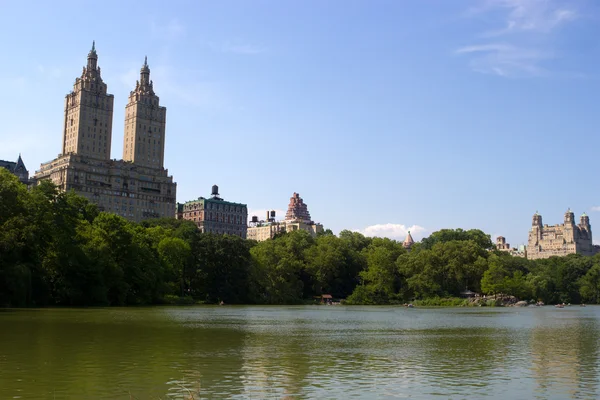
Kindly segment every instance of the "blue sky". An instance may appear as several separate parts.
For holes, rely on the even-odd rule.
[[[589,213],[592,226],[600,226],[600,186],[595,183],[598,175],[600,71],[600,3],[593,1],[513,0],[325,1],[261,1],[29,2],[0,0],[0,86],[5,94],[0,97],[0,159],[15,160],[20,152],[31,173],[60,152],[64,99],[86,61],[86,55],[95,39],[104,81],[115,98],[112,158],[122,158],[124,107],[147,54],[155,89],[167,111],[166,166],[178,184],[178,202],[209,195],[211,185],[218,184],[224,199],[247,203],[251,212],[263,216],[265,209],[285,210],[292,192],[300,192],[314,218],[336,233],[345,228],[402,240],[410,228],[416,239],[442,228],[479,228],[494,236],[503,234],[513,246],[526,241],[533,213],[538,209],[547,224],[561,223],[566,208]]]

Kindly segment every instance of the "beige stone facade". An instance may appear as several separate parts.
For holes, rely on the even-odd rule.
[[[218,193],[218,186],[214,185],[212,189],[212,194],[211,198],[207,198],[201,197],[196,200],[189,201],[183,204],[177,204],[177,218],[183,219],[195,222],[201,232],[205,233],[226,234],[239,236],[245,239],[247,236],[247,217],[248,213],[246,204],[230,202],[223,200]]]
[[[75,190],[78,194],[87,198],[93,203],[97,204],[100,210],[117,214],[137,222],[150,218],[173,217],[173,212],[175,205],[176,186],[167,170],[162,170],[160,175],[156,169],[138,166],[132,163],[121,160],[101,160],[69,153],[42,165],[36,176],[36,180],[50,179],[62,190]]]
[[[34,178],[37,182],[47,179],[51,180],[62,190],[73,190],[98,205],[100,210],[117,214],[136,222],[151,218],[172,217],[176,204],[176,184],[163,166],[166,107],[160,107],[149,77],[150,71],[146,61],[142,67],[140,79],[131,93],[126,109],[124,160],[110,160],[112,130],[113,96],[107,93],[107,86],[102,80],[96,50],[93,44],[81,77],[77,78],[72,92],[66,95],[62,153],[55,159],[41,165]]]
[[[509,243],[506,242],[506,238],[502,236],[498,236],[496,239],[496,250],[508,253],[516,257],[526,257],[526,246],[521,245],[517,248],[511,247]]]
[[[62,149],[62,154],[77,154],[103,160],[109,160],[111,148],[113,105],[114,99],[113,95],[107,93],[107,85],[102,80],[100,68],[97,63],[98,59],[94,44],[87,58],[87,66],[83,68],[81,77],[76,78],[73,90],[65,97],[65,110]]]
[[[132,162],[136,164],[158,169],[163,168],[164,148],[165,143],[164,138],[166,123],[166,108],[160,105],[158,96],[154,93],[153,84],[149,77],[150,71],[146,59],[140,73],[140,80],[136,82],[135,90],[130,92],[129,100],[126,106],[125,117],[123,152],[123,160]]]
[[[550,226],[542,223],[542,216],[536,212],[533,217],[532,226],[529,235],[527,250],[527,259],[533,259],[548,258],[552,256],[564,256],[570,254],[594,255],[595,251],[592,240],[592,232],[588,217],[585,213],[581,216],[579,225],[575,224],[575,220],[574,213],[569,210],[564,214],[564,224],[554,225]]]
[[[268,240],[273,238],[277,234],[286,232],[286,228],[285,223],[281,222],[266,222],[262,223],[258,223],[248,227],[247,230],[247,239],[251,240],[262,241]]]
[[[507,243],[505,237],[501,236],[498,236],[496,239],[496,249],[502,251],[509,251],[511,248],[509,243]]]
[[[260,241],[271,239],[277,234],[299,230],[303,230],[309,232],[313,238],[315,237],[320,233],[324,232],[323,225],[316,223],[308,223],[300,221],[291,221],[283,220],[285,221],[269,222],[262,222],[252,225],[247,228],[247,239],[250,239]]]

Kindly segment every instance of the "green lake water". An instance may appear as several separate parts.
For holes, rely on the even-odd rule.
[[[318,306],[278,307],[197,306],[184,307],[0,310],[0,399],[185,399],[265,399],[339,399],[450,398],[531,399],[600,398],[600,307],[545,307],[477,309]]]

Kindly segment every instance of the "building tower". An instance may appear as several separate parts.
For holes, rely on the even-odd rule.
[[[596,252],[594,248],[592,234],[591,226],[589,221],[589,217],[585,212],[580,216],[579,233],[582,253],[583,251],[592,255]]]
[[[294,192],[292,198],[291,196],[290,201],[286,215],[285,220],[292,221],[298,221],[303,222],[308,224],[312,224],[311,218],[307,206],[299,195],[298,193]]]
[[[563,237],[564,243],[575,243],[578,238],[578,230],[576,229],[574,213],[569,208],[566,212],[564,216],[564,230]]]
[[[97,64],[98,58],[95,47],[95,42],[93,42],[92,48],[88,54],[87,65],[83,70],[81,77],[77,78],[71,92],[65,98],[65,110],[64,125],[61,156],[72,153],[103,160],[110,160],[112,129],[112,123],[114,96],[107,93],[107,86],[101,78],[101,71]]]
[[[407,235],[402,245],[406,250],[410,251],[410,250],[414,244],[414,241],[410,233],[410,231],[408,231]]]
[[[543,227],[542,220],[542,216],[536,211],[532,219],[532,228],[529,233],[528,246],[528,250],[534,251],[533,250],[535,247],[539,251],[539,243],[542,237]]]
[[[154,94],[153,83],[150,79],[150,71],[146,58],[140,72],[140,80],[136,82],[135,89],[130,92],[129,99],[125,112],[124,142],[123,147],[123,160],[132,162],[138,165],[155,168],[163,168],[164,158],[166,117],[166,107],[159,106],[159,97]]]

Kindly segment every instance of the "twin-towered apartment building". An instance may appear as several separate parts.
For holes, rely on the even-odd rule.
[[[190,201],[183,204],[176,204],[176,184],[163,166],[166,136],[166,108],[161,106],[150,76],[150,70],[146,58],[140,72],[140,78],[129,95],[125,110],[123,153],[121,160],[111,160],[114,96],[108,92],[108,86],[103,80],[94,43],[87,57],[87,64],[76,79],[72,91],[65,97],[64,124],[62,139],[62,151],[56,159],[41,165],[34,178],[34,183],[46,179],[53,181],[61,191],[73,190],[98,205],[100,210],[114,213],[137,222],[150,218],[175,216],[195,222],[202,232],[235,235],[246,238],[248,229],[248,213],[246,204],[225,201],[218,193],[218,187],[214,185],[211,197]],[[312,222],[306,206],[295,192],[284,225],[277,224],[277,231],[303,229],[314,235],[322,230],[322,225]],[[254,224],[249,231],[264,232]],[[6,161],[6,168],[16,169]],[[265,235],[250,235],[257,239]]]
[[[94,43],[80,77],[76,78],[73,89],[65,98],[64,125],[62,140],[62,151],[56,159],[41,165],[35,176],[34,180],[50,179],[62,190],[74,190],[99,206],[100,210],[114,213],[137,222],[149,218],[172,217],[175,211],[176,197],[176,184],[163,165],[164,159],[166,120],[166,108],[160,105],[159,97],[155,94],[148,64],[146,59],[140,71],[140,76],[129,96],[125,109],[123,153],[122,160],[110,160],[111,155],[114,96],[108,93],[108,87],[102,78]]]

